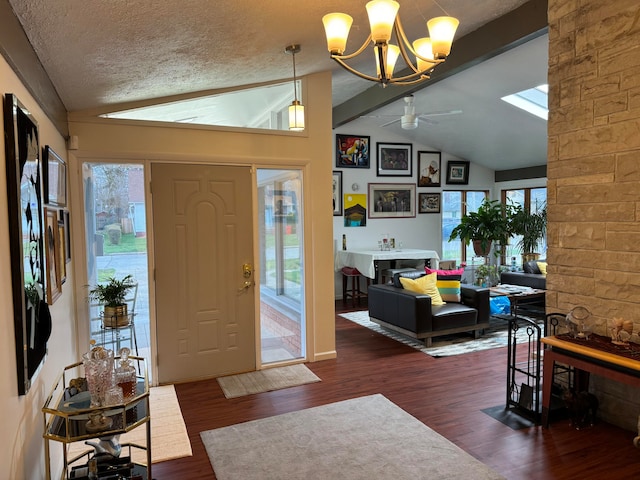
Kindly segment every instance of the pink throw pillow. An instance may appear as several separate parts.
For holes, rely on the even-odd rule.
[[[464,267],[454,270],[448,270],[430,269],[429,267],[425,267],[425,270],[426,274],[437,273],[437,275],[441,276],[458,275],[462,275],[464,272]]]

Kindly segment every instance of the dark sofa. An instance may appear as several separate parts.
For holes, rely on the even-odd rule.
[[[546,275],[541,272],[538,266],[538,261],[528,261],[523,264],[523,272],[512,272],[510,271],[502,272],[500,276],[500,283],[504,284],[524,286],[539,289],[546,289]]]
[[[433,337],[462,332],[473,332],[476,339],[489,325],[490,308],[489,299],[489,289],[465,284],[461,285],[461,303],[448,302],[444,305],[431,305],[431,296],[403,289],[399,280],[399,276],[416,279],[426,273],[416,271],[395,274],[393,284],[384,285],[380,284],[371,285],[368,290],[368,302],[370,319],[381,326],[424,341],[426,346],[430,346]]]

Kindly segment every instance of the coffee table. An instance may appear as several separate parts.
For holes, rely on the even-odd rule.
[[[510,312],[511,316],[516,317],[518,316],[518,309],[520,305],[535,303],[545,298],[546,290],[538,289],[528,289],[517,292],[507,288],[498,286],[490,288],[490,296],[505,296],[509,299],[510,305]]]

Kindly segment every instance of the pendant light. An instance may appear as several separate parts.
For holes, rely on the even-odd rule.
[[[297,82],[296,73],[295,54],[300,52],[301,48],[297,43],[286,47],[285,52],[292,55],[293,61],[293,72],[294,94],[294,100],[288,108],[289,114],[289,130],[294,131],[303,131],[305,127],[304,111],[304,107],[297,97]]]

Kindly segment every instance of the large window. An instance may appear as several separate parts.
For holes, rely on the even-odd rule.
[[[484,199],[488,197],[488,191],[444,191],[442,194],[442,259],[451,260],[456,260],[457,265],[464,261],[470,263],[475,255],[471,244],[467,247],[459,240],[455,240],[449,243],[449,238],[453,229],[459,224],[463,215],[477,210]]]
[[[503,203],[510,202],[515,205],[519,205],[528,212],[535,213],[546,207],[547,191],[546,187],[538,187],[536,188],[527,188],[503,190],[501,195]],[[518,266],[521,262],[521,252],[517,246],[522,236],[513,236],[508,246],[507,246],[503,263],[511,264],[514,257]],[[547,248],[546,237],[538,245],[538,252],[541,256],[541,258],[545,258]]]

